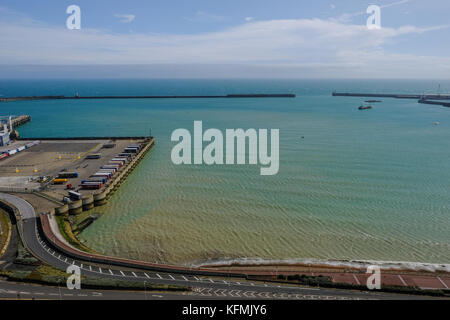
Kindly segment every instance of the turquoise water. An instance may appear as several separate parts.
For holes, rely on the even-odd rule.
[[[82,81],[60,80],[56,81],[0,81],[0,94],[6,96],[56,94],[73,95],[76,91],[83,95],[106,94],[206,94],[292,92],[297,94],[296,99],[197,99],[28,101],[0,104],[2,114],[30,114],[33,121],[20,128],[20,135],[30,137],[148,135],[150,127],[157,144],[105,206],[94,209],[93,213],[102,213],[101,217],[80,235],[89,247],[103,253],[158,262],[185,264],[196,264],[208,261],[251,258],[291,260],[311,259],[404,261],[438,263],[450,263],[450,108],[422,105],[413,100],[384,99],[371,110],[357,111],[364,98],[331,97],[331,91],[420,93],[433,91],[438,84],[432,81],[316,81],[298,80],[283,81],[231,80],[97,80]],[[172,131],[177,128],[193,129],[193,120],[203,120],[203,128],[280,128],[280,170],[276,176],[259,176],[259,166],[208,166],[204,165],[174,166],[170,159]],[[442,88],[450,88],[450,82],[441,82]]]

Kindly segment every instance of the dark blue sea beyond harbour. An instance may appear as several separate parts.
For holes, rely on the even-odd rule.
[[[414,100],[381,99],[381,103],[372,104],[373,110],[358,111],[365,98],[331,97],[332,91],[411,93],[435,93],[440,82],[442,92],[450,90],[450,81],[361,80],[38,80],[0,80],[0,96],[57,95],[176,95],[217,95],[243,93],[296,93],[296,98],[64,100],[23,101],[0,103],[1,115],[30,114],[32,122],[18,128],[22,137],[123,136],[153,134],[157,144],[105,206],[93,209],[102,216],[79,236],[87,245],[102,253],[165,263],[196,264],[213,260],[258,259],[295,261],[309,259],[401,261],[450,264],[450,108],[419,104]],[[260,176],[258,166],[243,165],[227,166],[174,166],[170,159],[172,131],[178,128],[193,130],[193,120],[203,120],[203,128],[278,128],[280,132],[280,170],[276,176]]]

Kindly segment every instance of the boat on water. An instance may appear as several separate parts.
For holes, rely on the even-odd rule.
[[[379,103],[383,101],[379,100],[367,100],[364,102],[369,103]]]
[[[360,107],[357,109],[362,110],[372,109],[372,106],[366,106],[360,105],[362,106],[358,106]]]

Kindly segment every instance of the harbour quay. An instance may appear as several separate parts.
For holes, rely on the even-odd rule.
[[[7,146],[8,150],[22,150],[0,159],[0,192],[14,193],[23,198],[40,198],[40,201],[33,201],[37,206],[39,211],[50,211],[57,215],[68,214],[74,215],[105,204],[112,193],[118,188],[120,184],[132,171],[154,144],[154,137],[99,137],[65,138],[37,138],[16,139]]]

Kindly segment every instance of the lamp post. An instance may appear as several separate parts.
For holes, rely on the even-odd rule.
[[[146,289],[146,281],[144,281],[144,294],[145,300],[147,300]]]
[[[58,280],[58,285],[59,297],[61,301],[62,299],[62,297],[60,285],[60,280]]]

